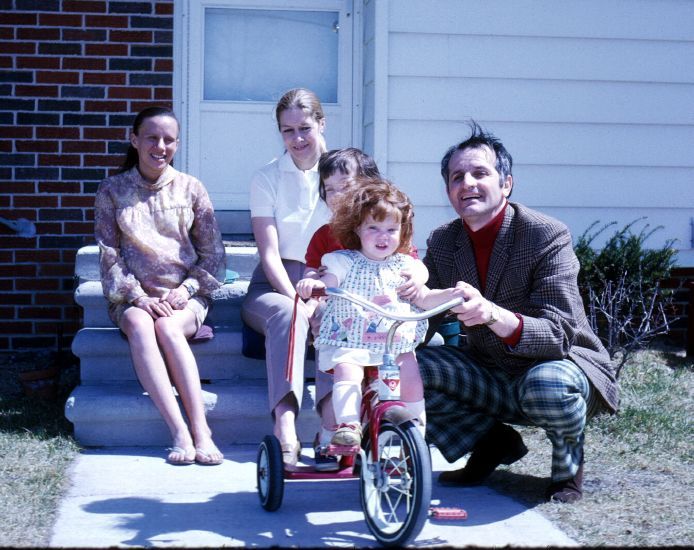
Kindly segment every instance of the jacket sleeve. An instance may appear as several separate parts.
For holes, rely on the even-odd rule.
[[[129,270],[120,253],[120,232],[116,218],[116,209],[108,191],[108,186],[106,180],[98,187],[95,203],[95,237],[100,253],[100,275],[104,295],[111,303],[129,303],[146,294],[139,282]]]
[[[566,358],[575,342],[577,321],[583,311],[583,304],[577,287],[577,277],[580,266],[572,247],[571,235],[566,227],[559,227],[557,231],[546,233],[535,244],[536,261],[531,274],[530,292],[518,309],[523,318],[523,328],[520,339],[516,346],[508,349],[510,354],[529,358],[560,359]]]

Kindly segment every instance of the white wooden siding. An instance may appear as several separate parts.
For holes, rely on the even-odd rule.
[[[373,154],[374,148],[374,140],[376,83],[375,72],[376,68],[375,53],[375,26],[376,22],[375,13],[375,2],[371,0],[365,0],[363,6],[363,40],[362,53],[363,57],[362,96],[362,141],[361,148]]]
[[[594,221],[626,223],[645,216],[650,226],[664,226],[648,243],[654,247],[676,238],[682,265],[694,265],[691,221],[694,215],[694,3],[688,0],[590,0],[570,2],[541,1],[369,0],[374,17],[387,8],[387,22],[372,21],[374,49],[387,48],[387,91],[373,96],[372,135],[379,135],[379,124],[388,125],[384,144],[367,143],[381,153],[387,149],[387,163],[378,165],[411,196],[416,207],[416,244],[423,249],[429,230],[455,215],[447,202],[438,164],[445,149],[467,135],[466,120],[473,118],[500,137],[514,157],[514,199],[566,221],[576,238]],[[376,71],[374,82],[384,77]]]

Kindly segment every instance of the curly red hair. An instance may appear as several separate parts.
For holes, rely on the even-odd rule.
[[[381,221],[393,214],[401,225],[400,242],[396,252],[409,253],[412,248],[413,224],[414,210],[410,199],[390,181],[382,177],[355,177],[353,185],[337,201],[330,225],[334,236],[347,249],[357,250],[361,248],[361,241],[355,230],[371,215],[374,220]]]

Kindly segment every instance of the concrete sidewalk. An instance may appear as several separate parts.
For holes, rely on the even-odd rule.
[[[358,480],[308,482],[304,481],[286,482],[283,504],[277,512],[269,513],[260,507],[256,489],[256,446],[235,446],[222,449],[228,459],[220,466],[172,466],[165,463],[163,448],[117,448],[84,450],[71,471],[72,485],[62,502],[50,544],[54,547],[201,547],[207,546],[300,547],[332,546],[367,547],[378,545],[366,527],[360,506]],[[433,504],[462,507],[468,512],[468,520],[429,520],[415,542],[416,546],[542,547],[551,546],[578,546],[575,542],[536,512],[485,487],[463,489],[442,487],[433,481]],[[437,451],[432,450],[434,472],[456,467],[445,462]]]

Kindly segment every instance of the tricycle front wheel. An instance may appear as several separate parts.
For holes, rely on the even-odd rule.
[[[272,435],[266,435],[259,447],[257,457],[257,485],[258,493],[261,505],[266,511],[276,511],[281,505],[283,497],[284,487],[284,467],[280,442],[276,436]]]
[[[410,420],[398,426],[387,421],[381,424],[378,435],[378,449],[376,461],[374,460],[371,441],[367,440],[365,448],[366,461],[361,466],[360,498],[368,528],[378,541],[385,546],[404,546],[416,538],[426,522],[432,489],[430,456],[427,445],[418,429]]]

